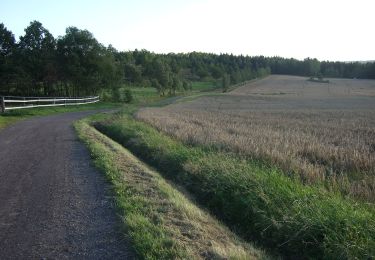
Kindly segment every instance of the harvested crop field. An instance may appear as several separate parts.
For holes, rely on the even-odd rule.
[[[160,130],[188,144],[207,146],[227,152],[234,153],[244,158],[258,160],[276,165],[282,169],[285,174],[297,177],[306,184],[324,184],[326,188],[336,190],[351,197],[371,202],[375,200],[375,80],[330,79],[330,83],[309,82],[306,78],[301,77],[273,75],[264,79],[254,82],[223,95],[205,96],[189,102],[178,103],[161,108],[147,108],[137,112],[137,118],[151,124]]]

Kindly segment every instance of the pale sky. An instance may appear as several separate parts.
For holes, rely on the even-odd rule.
[[[24,30],[32,20],[38,20],[56,37],[65,33],[66,27],[71,26],[89,30],[104,45],[112,44],[118,50],[146,49],[157,53],[182,52],[190,52],[195,51],[215,53],[231,53],[235,54],[291,57],[299,59],[313,57],[322,60],[344,61],[375,60],[375,0],[238,0],[153,0],[106,0],[100,1],[90,0],[0,0],[0,21],[18,37],[24,34]]]

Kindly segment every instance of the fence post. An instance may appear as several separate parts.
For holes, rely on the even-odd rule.
[[[0,101],[1,105],[0,103],[1,108],[1,112],[4,113],[5,111],[5,103],[4,98],[5,97],[1,96],[1,103]]]

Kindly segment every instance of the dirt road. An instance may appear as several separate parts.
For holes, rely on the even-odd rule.
[[[35,118],[18,123],[0,131],[0,259],[41,259],[45,258],[113,259],[123,258],[132,259],[134,256],[128,242],[120,232],[119,220],[115,213],[109,185],[105,181],[103,177],[90,163],[90,158],[87,150],[78,140],[72,126],[72,122],[93,112],[76,112],[57,115]]]

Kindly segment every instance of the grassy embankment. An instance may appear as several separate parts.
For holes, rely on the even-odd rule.
[[[88,123],[106,118],[105,115],[98,115],[80,121],[75,125],[81,139],[85,142],[89,149],[96,165],[106,176],[113,185],[119,212],[125,227],[131,238],[134,247],[140,258],[145,259],[262,259],[268,258],[263,251],[255,248],[251,245],[240,240],[230,231],[207,213],[199,208],[173,185],[167,182],[156,172],[146,166],[132,155],[124,148],[96,130]],[[127,107],[126,112],[132,112],[135,107]]]
[[[197,207],[191,199],[181,189],[166,181],[156,172],[146,166],[124,148],[96,130],[91,123],[108,119],[107,115],[99,114],[80,121],[75,124],[76,129],[80,137],[88,146],[96,166],[105,173],[108,179],[113,185],[119,212],[124,224],[124,228],[129,231],[134,247],[140,258],[149,259],[268,259],[267,254],[248,243],[242,241],[222,224],[203,210]],[[156,92],[149,90],[139,89],[139,91],[133,91],[135,99],[138,104],[153,101],[160,101]],[[127,114],[131,114],[137,109],[138,105],[128,105],[122,108]],[[156,103],[166,104],[175,98]]]
[[[193,194],[200,203],[208,208],[243,236],[251,240],[255,239],[267,247],[276,250],[286,256],[307,256],[321,258],[366,258],[374,255],[375,241],[375,226],[374,209],[370,206],[346,199],[335,193],[326,191],[322,188],[305,186],[300,183],[285,176],[277,169],[271,166],[262,165],[254,161],[242,160],[224,153],[216,152],[200,147],[187,146],[170,138],[142,122],[138,122],[125,112],[97,126],[100,130],[129,149],[137,155],[161,171],[167,178],[184,187]]]
[[[213,151],[202,146],[189,146],[175,140],[163,134],[146,124],[135,120],[127,110],[111,118],[96,124],[100,130],[129,149],[147,162],[159,169],[163,176],[187,189],[201,205],[205,206],[229,225],[238,233],[250,240],[256,240],[261,244],[286,256],[293,257],[330,258],[336,259],[349,258],[372,258],[375,254],[375,222],[373,205],[343,198],[340,194],[315,186],[306,186],[285,176],[280,170],[270,165],[265,165],[253,160],[240,159],[223,152]]]

